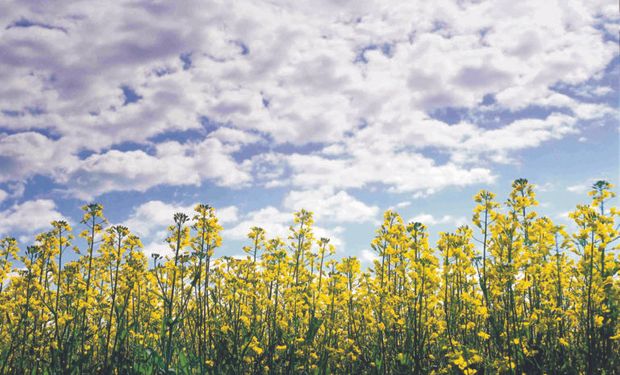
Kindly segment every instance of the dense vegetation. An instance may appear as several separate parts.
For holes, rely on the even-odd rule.
[[[570,215],[577,229],[572,233],[533,211],[537,204],[532,185],[520,178],[503,204],[497,203],[493,194],[485,190],[476,195],[472,226],[462,226],[453,233],[440,233],[436,247],[429,246],[427,230],[423,223],[405,223],[396,212],[387,211],[371,245],[378,258],[368,271],[362,271],[357,258],[337,258],[328,239],[313,237],[313,214],[303,210],[295,214],[288,239],[270,238],[259,226],[251,229],[245,259],[217,256],[221,229],[213,207],[198,204],[192,216],[175,213],[167,241],[171,251],[169,256],[154,256],[152,268],[141,250],[141,241],[124,226],[107,224],[100,204],[85,205],[79,236],[85,239],[83,249],[74,248],[72,230],[66,221],[53,221],[50,230],[37,236],[35,245],[20,250],[15,239],[6,237],[0,243],[0,373],[140,373],[208,373],[212,374],[275,373],[471,374],[494,373],[532,374],[611,373],[620,368],[618,320],[618,228],[615,221],[620,211],[604,206],[613,195],[609,183],[600,180],[592,187],[590,204],[579,205]],[[66,261],[69,251],[79,252],[76,260]]]

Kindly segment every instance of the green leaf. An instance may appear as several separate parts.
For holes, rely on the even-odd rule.
[[[305,341],[308,344],[312,342],[322,324],[323,320],[317,318],[313,316],[312,317],[310,321],[308,330],[306,334]]]

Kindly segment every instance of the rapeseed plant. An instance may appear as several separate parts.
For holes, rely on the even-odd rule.
[[[141,240],[122,225],[108,226],[101,204],[84,205],[80,236],[86,242],[82,250],[73,245],[72,227],[65,221],[54,221],[49,230],[36,236],[36,243],[21,250],[15,238],[0,238],[0,373],[57,374],[326,374],[331,373],[354,374],[613,374],[620,366],[619,302],[618,209],[608,206],[613,186],[602,180],[593,185],[590,204],[579,205],[570,215],[577,229],[573,232],[534,211],[537,203],[534,186],[524,179],[517,179],[503,205],[493,193],[483,190],[474,197],[473,226],[462,225],[453,232],[440,233],[436,246],[430,246],[427,226],[418,222],[405,223],[398,213],[388,210],[370,245],[377,258],[366,271],[356,257],[337,257],[329,239],[314,236],[312,212],[301,210],[295,214],[287,238],[271,238],[262,227],[251,227],[244,258],[225,257],[217,253],[223,239],[215,208],[199,203],[192,213],[175,213],[168,231],[169,256],[154,255],[151,268],[142,250]],[[78,259],[67,262],[70,249],[79,253]]]

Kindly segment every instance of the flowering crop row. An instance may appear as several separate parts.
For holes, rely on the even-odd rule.
[[[221,227],[212,206],[198,204],[191,216],[175,213],[167,240],[171,256],[154,256],[151,268],[141,249],[141,241],[124,226],[107,224],[101,204],[86,205],[80,226],[86,247],[74,247],[72,229],[66,221],[53,221],[50,230],[37,236],[35,245],[20,250],[15,238],[0,239],[0,373],[39,374],[199,374],[329,374],[482,374],[487,373],[531,374],[612,373],[620,367],[618,319],[619,271],[616,219],[620,211],[604,206],[613,196],[610,183],[599,181],[592,187],[590,204],[577,206],[570,216],[574,222],[573,233],[534,212],[537,204],[533,187],[527,180],[518,179],[504,204],[497,203],[494,193],[483,191],[476,195],[472,226],[461,226],[452,233],[440,233],[438,243],[431,248],[424,223],[405,223],[396,212],[388,211],[371,244],[377,258],[366,272],[355,257],[336,258],[330,240],[313,236],[313,214],[304,210],[296,213],[287,239],[272,238],[260,227],[251,228],[245,259],[217,256]],[[69,250],[80,253],[76,260],[66,261]]]

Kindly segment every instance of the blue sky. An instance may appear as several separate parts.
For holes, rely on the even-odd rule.
[[[470,219],[474,194],[482,188],[492,190],[503,201],[514,178],[525,177],[538,186],[539,212],[567,225],[566,212],[587,199],[586,190],[596,178],[618,183],[620,147],[618,121],[620,65],[618,54],[619,17],[616,4],[606,1],[457,1],[275,1],[203,2],[199,3],[137,1],[108,3],[74,2],[47,4],[31,1],[2,2],[0,10],[0,235],[13,235],[28,243],[33,234],[46,229],[49,221],[63,217],[78,225],[82,203],[100,201],[110,222],[126,224],[143,238],[146,252],[162,252],[164,231],[175,211],[189,211],[196,202],[215,205],[225,228],[222,254],[239,255],[249,226],[263,225],[271,236],[285,235],[294,211],[303,207],[315,212],[317,236],[330,236],[340,255],[357,255],[368,261],[370,241],[385,209],[394,208],[406,219],[424,221],[434,233],[451,230]]]

